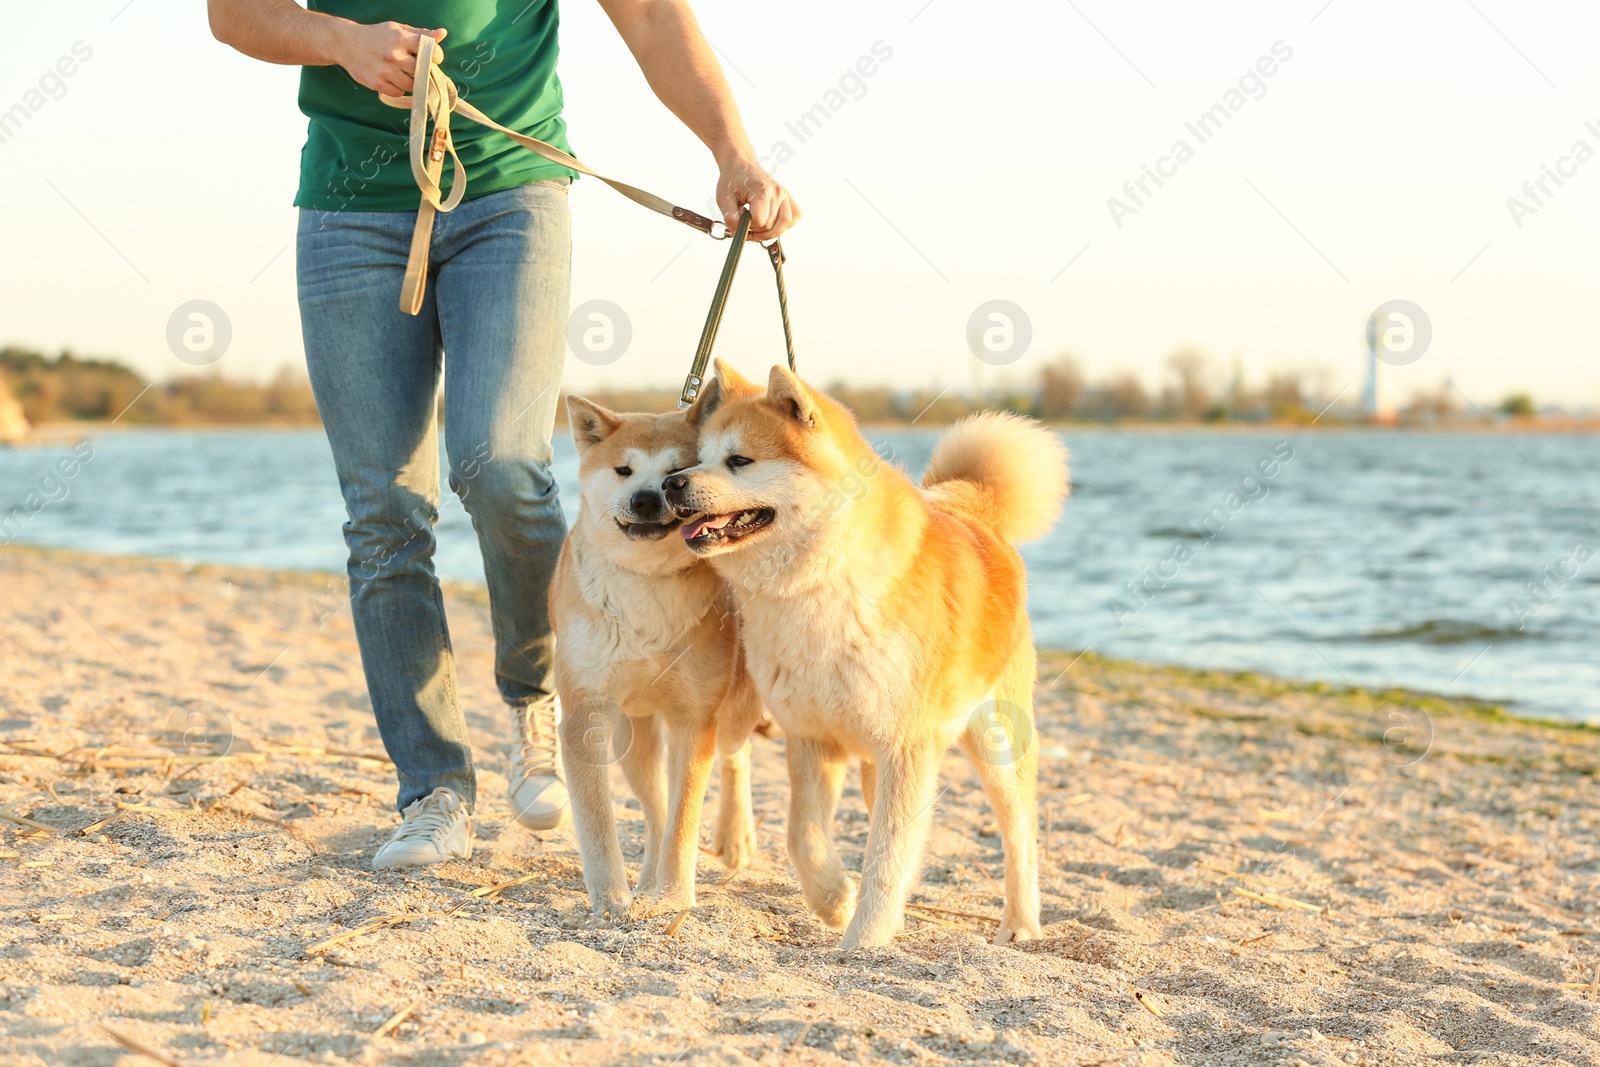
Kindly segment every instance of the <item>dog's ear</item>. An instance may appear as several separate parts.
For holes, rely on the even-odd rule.
[[[727,400],[759,393],[759,387],[740,376],[729,364],[719,358],[715,362],[715,377],[704,385],[696,400],[685,413],[687,422],[697,429]]]
[[[616,413],[577,395],[568,395],[567,407],[572,435],[580,457],[611,434],[623,423]]]
[[[787,416],[809,430],[817,430],[821,424],[820,408],[810,390],[797,376],[781,365],[775,365],[771,370],[767,391],[767,400]]]
[[[714,367],[717,379],[721,384],[725,396],[753,395],[759,392],[759,387],[739,374],[731,365],[721,358],[714,360]]]
[[[698,431],[703,424],[721,404],[724,398],[719,366],[719,375],[704,385],[695,400],[684,414],[687,423]]]

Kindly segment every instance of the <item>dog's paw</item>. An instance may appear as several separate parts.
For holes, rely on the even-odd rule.
[[[630,906],[620,907],[599,907],[592,909],[588,915],[581,924],[582,928],[594,930],[612,929],[625,925],[630,919]]]
[[[656,856],[647,852],[640,866],[637,880],[634,889],[635,895],[640,896],[650,895],[656,892],[659,881],[659,862]]]
[[[846,877],[840,887],[825,895],[814,904],[814,911],[824,924],[834,929],[842,929],[850,925],[856,912],[856,887],[853,881]]]
[[[848,951],[863,948],[881,947],[890,944],[900,925],[891,919],[881,919],[877,921],[866,921],[866,915],[858,915],[845,931],[841,944],[841,950]]]
[[[630,910],[630,918],[635,920],[676,913],[695,908],[695,896],[692,888],[677,890],[666,890],[648,897],[636,897]]]
[[[620,925],[628,920],[633,898],[625,891],[609,894],[593,901],[588,915],[583,924],[586,928],[595,929],[611,928]]]
[[[995,945],[1042,939],[1042,928],[1036,918],[1003,917],[994,939]]]
[[[729,827],[719,820],[714,836],[713,847],[724,866],[731,870],[739,870],[749,865],[756,851],[756,837],[753,827],[745,821]]]

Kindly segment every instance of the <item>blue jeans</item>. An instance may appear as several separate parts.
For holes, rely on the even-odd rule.
[[[550,470],[551,436],[564,356],[570,282],[570,226],[565,179],[537,183],[471,200],[436,218],[426,301],[415,318],[397,306],[415,212],[300,212],[297,242],[298,291],[308,368],[349,516],[345,528],[352,613],[377,726],[399,777],[398,808],[444,786],[474,806],[476,785],[441,591],[432,563],[441,491],[435,405],[442,373],[450,488],[459,495],[479,537],[488,585],[498,687],[505,701],[517,707],[550,691],[553,643],[546,596],[566,527]]]

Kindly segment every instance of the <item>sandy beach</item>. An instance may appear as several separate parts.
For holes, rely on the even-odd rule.
[[[1045,939],[1011,948],[987,943],[1000,902],[1000,845],[973,774],[957,755],[948,760],[931,845],[905,930],[889,949],[848,953],[804,908],[782,847],[787,796],[781,738],[757,738],[755,788],[761,855],[733,879],[703,855],[698,908],[619,929],[591,930],[572,832],[529,833],[508,819],[501,775],[510,725],[493,691],[484,593],[461,585],[447,589],[462,691],[480,762],[479,848],[471,860],[408,874],[370,871],[370,855],[395,824],[393,779],[372,725],[340,578],[10,548],[0,553],[0,836],[0,1062],[22,1065],[382,1063],[415,1064],[929,1063],[1075,1065],[1600,1063],[1600,916],[1595,915],[1600,731],[1517,722],[1473,703],[1045,654],[1038,689]],[[859,864],[867,820],[853,780],[838,825],[847,863]],[[615,800],[629,862],[640,856],[638,810],[617,778]]]

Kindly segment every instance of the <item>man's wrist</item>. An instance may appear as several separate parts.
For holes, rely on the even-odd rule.
[[[306,11],[309,17],[304,20],[306,36],[319,58],[320,65],[333,65],[342,66],[346,54],[349,34],[357,25],[351,21],[340,17]]]
[[[713,149],[713,155],[719,170],[725,172],[743,167],[758,166],[753,146],[746,144],[730,143],[720,149]]]

